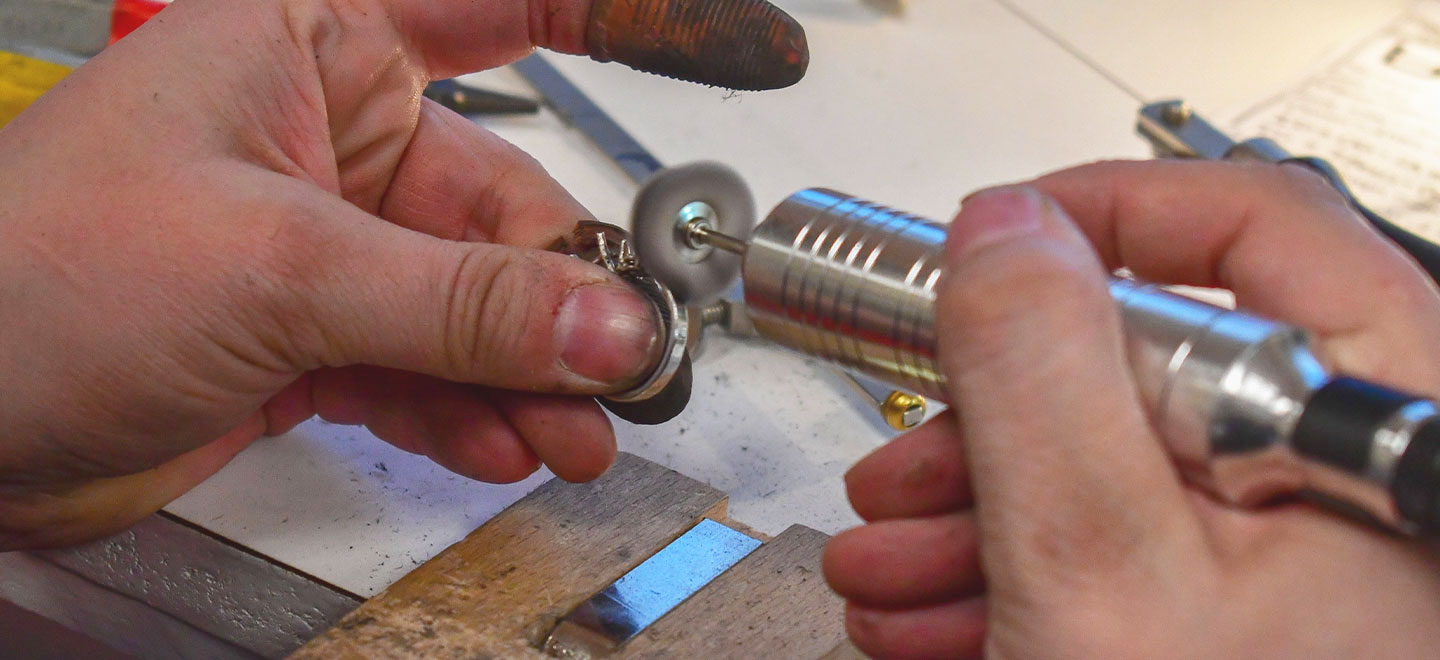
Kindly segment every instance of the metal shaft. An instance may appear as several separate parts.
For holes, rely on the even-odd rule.
[[[738,255],[743,256],[746,252],[748,245],[745,241],[725,234],[715,230],[703,221],[692,221],[688,226],[687,230],[691,241],[698,244],[706,245]]]

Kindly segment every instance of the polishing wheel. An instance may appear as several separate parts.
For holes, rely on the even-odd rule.
[[[637,256],[643,268],[673,291],[677,299],[690,305],[711,302],[729,288],[739,276],[742,264],[741,257],[694,241],[690,236],[693,227],[697,225],[743,241],[750,237],[756,222],[756,209],[753,195],[741,177],[732,169],[715,162],[700,162],[662,170],[645,183],[637,195],[632,212],[632,239]]]

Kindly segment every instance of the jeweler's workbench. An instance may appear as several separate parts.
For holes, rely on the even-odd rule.
[[[736,168],[749,181],[763,210],[802,187],[829,185],[934,217],[949,218],[968,191],[1092,159],[1148,156],[1148,147],[1134,135],[1134,115],[1141,101],[1182,95],[1212,115],[1231,116],[1296,79],[1323,54],[1392,20],[1406,3],[1401,0],[1319,0],[1283,2],[1132,0],[1096,4],[1051,0],[912,0],[901,13],[885,13],[857,0],[776,0],[806,27],[811,50],[810,73],[798,86],[774,92],[736,93],[685,84],[564,55],[546,57],[664,163],[716,160]],[[36,579],[1,583],[3,597],[58,620],[96,631],[145,657],[192,657],[205,634],[225,639],[234,657],[282,656],[549,480],[548,472],[507,487],[472,483],[380,442],[363,430],[310,421],[284,437],[260,441],[204,485],[167,507],[162,522],[216,559],[273,564],[309,583],[286,588],[303,595],[277,613],[256,612],[241,602],[215,615],[198,614],[226,598],[169,600],[158,614],[133,607],[97,622],[74,586],[75,577],[120,567],[102,544],[83,561],[61,552],[42,558],[0,554],[0,571],[31,570]],[[777,539],[794,523],[832,534],[858,522],[845,501],[841,476],[850,465],[894,434],[857,394],[827,367],[767,347],[719,338],[695,364],[694,399],[679,419],[653,428],[616,424],[621,449],[709,485],[729,497],[729,517]],[[583,137],[548,110],[535,117],[480,120],[482,124],[531,153],[602,221],[624,223],[634,184]],[[116,576],[105,586],[149,605],[157,584],[173,578],[160,569],[143,585]],[[515,73],[504,69],[470,77],[502,91],[532,94]],[[247,616],[273,633],[269,620],[292,620],[282,634],[223,630],[225,621]],[[160,552],[131,537],[126,555],[142,563]]]

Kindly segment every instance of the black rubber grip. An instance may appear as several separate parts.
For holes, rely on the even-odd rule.
[[[1422,534],[1434,536],[1440,529],[1440,420],[1432,419],[1419,427],[1412,435],[1410,443],[1398,463],[1391,488],[1397,507],[1403,518],[1416,525]]]
[[[1353,378],[1339,377],[1326,384],[1312,395],[1297,423],[1293,436],[1293,447],[1302,455],[1352,473],[1361,473],[1368,467],[1374,435],[1398,410],[1421,398]]]

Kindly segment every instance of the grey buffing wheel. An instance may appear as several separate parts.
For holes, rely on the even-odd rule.
[[[641,267],[672,290],[679,301],[690,304],[709,303],[730,287],[739,275],[742,263],[740,256],[706,246],[696,248],[687,241],[685,227],[690,218],[702,217],[716,231],[744,241],[749,239],[756,222],[756,209],[753,195],[741,177],[729,167],[713,162],[700,162],[662,170],[645,183],[637,195],[632,211],[632,239]]]

